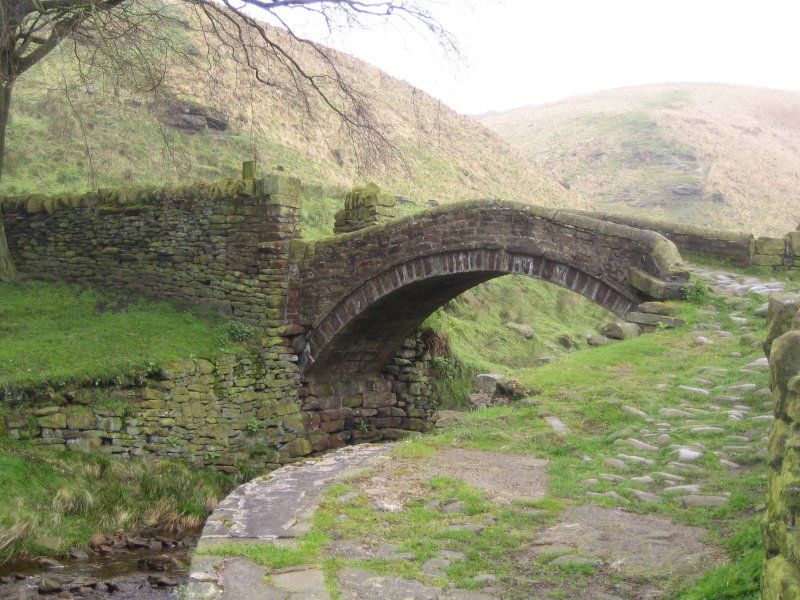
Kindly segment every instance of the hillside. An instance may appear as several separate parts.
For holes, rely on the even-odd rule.
[[[548,105],[527,107],[482,116],[480,120],[515,146],[536,167],[546,170],[576,193],[586,196],[597,209],[625,212],[642,212],[676,221],[782,235],[800,222],[800,200],[796,194],[800,184],[800,93],[720,84],[665,84],[611,90],[572,98]]]
[[[80,191],[94,187],[125,185],[160,185],[196,179],[215,179],[239,172],[241,161],[256,155],[264,167],[282,166],[302,179],[318,195],[337,194],[344,188],[371,178],[393,193],[422,205],[433,199],[439,202],[490,196],[526,200],[545,205],[576,205],[580,202],[516,154],[508,144],[470,117],[459,115],[435,99],[356,58],[337,53],[337,66],[349,81],[370,98],[374,115],[398,153],[364,163],[356,143],[347,136],[331,113],[312,105],[315,118],[311,119],[299,100],[252,82],[249,73],[227,54],[209,62],[205,57],[211,52],[204,42],[188,12],[174,23],[173,41],[204,68],[200,71],[188,69],[178,56],[166,60],[167,84],[157,95],[133,94],[115,78],[80,70],[68,45],[53,52],[47,60],[22,78],[15,90],[8,136],[7,163],[0,193]],[[297,50],[311,65],[315,59],[308,48]]]

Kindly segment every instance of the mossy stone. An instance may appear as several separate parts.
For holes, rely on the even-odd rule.
[[[37,417],[37,423],[39,427],[51,429],[65,429],[67,426],[67,420],[66,415],[62,412],[55,413],[43,416]]]
[[[755,245],[756,255],[772,255],[783,256],[787,244],[783,238],[761,237],[756,239]]]

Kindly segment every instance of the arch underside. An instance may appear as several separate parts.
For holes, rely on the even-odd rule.
[[[434,310],[476,285],[503,275],[520,274],[549,282],[579,293],[622,318],[642,300],[631,289],[619,290],[620,285],[604,281],[601,274],[588,274],[572,266],[542,257],[511,253],[504,250],[475,249],[420,257],[392,267],[362,285],[336,306],[320,323],[310,335],[302,366],[309,377],[346,380],[352,376],[378,375],[406,339],[413,335]]]

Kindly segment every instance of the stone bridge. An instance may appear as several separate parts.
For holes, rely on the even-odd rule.
[[[110,415],[99,413],[79,424],[68,408],[44,407],[34,427],[23,416],[7,427],[14,435],[67,447],[101,441],[101,450],[114,454],[173,454],[226,467],[273,467],[309,453],[358,441],[398,437],[405,430],[425,430],[437,405],[426,369],[424,344],[409,340],[434,310],[473,286],[505,274],[523,274],[574,290],[623,318],[641,301],[677,297],[688,276],[675,245],[660,234],[575,213],[494,200],[454,203],[389,221],[395,199],[368,185],[350,193],[336,220],[336,235],[314,242],[301,239],[300,181],[282,174],[253,178],[253,168],[241,179],[159,190],[104,190],[76,196],[0,198],[11,251],[23,276],[114,286],[184,303],[211,307],[263,330],[260,347],[210,361],[184,361],[148,378],[134,395],[144,400],[131,406],[130,424],[115,414],[113,431],[103,430]],[[170,444],[181,439],[179,452]]]
[[[391,392],[390,388],[376,383],[387,374],[387,366],[403,344],[435,309],[479,283],[507,274],[523,274],[559,285],[581,294],[623,318],[642,301],[677,297],[688,276],[676,246],[661,235],[572,213],[505,201],[485,200],[451,204],[313,243],[298,244],[292,254],[293,269],[287,302],[287,318],[300,334],[295,341],[301,371],[312,395],[339,398],[354,394]]]

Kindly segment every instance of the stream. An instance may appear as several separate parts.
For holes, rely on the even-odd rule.
[[[108,536],[105,543],[93,551],[88,551],[86,558],[37,559],[21,561],[0,566],[0,599],[56,598],[60,599],[99,598],[159,600],[178,597],[178,588],[187,582],[190,559],[197,542],[199,530],[184,532],[181,536],[157,535],[147,538],[122,535]]]

